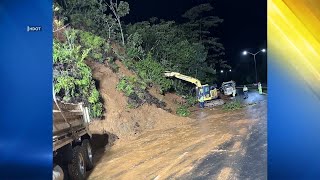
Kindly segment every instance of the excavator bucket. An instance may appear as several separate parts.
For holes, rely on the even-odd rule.
[[[205,107],[212,107],[219,106],[225,104],[225,102],[221,99],[215,99],[217,100],[207,101],[205,103]]]

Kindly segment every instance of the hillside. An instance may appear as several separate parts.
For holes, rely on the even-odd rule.
[[[53,66],[54,76],[53,80],[56,97],[61,101],[74,103],[83,102],[90,110],[90,116],[94,121],[90,128],[96,134],[110,133],[115,135],[120,139],[133,139],[148,130],[175,127],[192,120],[180,116],[189,116],[190,112],[188,108],[198,102],[193,93],[194,88],[193,84],[175,79],[170,79],[163,76],[164,71],[173,71],[197,78],[203,83],[212,82],[215,78],[215,65],[227,67],[226,62],[220,59],[224,53],[223,45],[212,35],[205,32],[209,29],[221,23],[222,19],[216,18],[216,22],[210,22],[205,19],[212,17],[209,13],[204,16],[199,14],[194,17],[187,16],[193,9],[186,11],[185,21],[180,23],[172,21],[154,20],[148,20],[132,24],[121,24],[121,18],[129,14],[130,9],[128,2],[110,3],[109,7],[119,8],[119,12],[111,11],[101,2],[91,1],[62,3],[55,0],[54,7],[54,43],[53,55],[54,59]],[[212,8],[210,4],[194,7],[204,14]],[[197,28],[191,28],[199,25],[199,20],[208,25],[199,32]],[[184,95],[185,99],[177,95]],[[202,42],[202,38],[207,40]]]
[[[115,62],[119,65],[119,72],[117,73],[113,72],[109,67],[104,64],[91,61],[87,63],[92,70],[93,77],[98,83],[98,89],[103,99],[105,111],[102,119],[94,121],[90,128],[93,133],[99,134],[107,132],[114,134],[121,140],[133,139],[148,130],[174,127],[179,126],[191,120],[192,119],[180,117],[166,110],[159,108],[154,104],[150,104],[146,103],[139,107],[134,109],[128,108],[128,98],[121,92],[117,88],[120,78],[124,76],[135,76],[135,74],[127,69],[120,61]],[[157,93],[156,88],[152,88],[152,94],[156,95],[161,98],[164,97],[162,101],[170,105],[167,107],[175,108],[175,102],[171,99]],[[169,96],[178,98],[179,97],[171,93]]]

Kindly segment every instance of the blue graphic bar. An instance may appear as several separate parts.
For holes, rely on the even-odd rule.
[[[0,5],[0,92],[1,99],[0,107],[0,179],[52,179],[52,70],[52,0],[22,0],[18,1],[6,0],[1,0]]]

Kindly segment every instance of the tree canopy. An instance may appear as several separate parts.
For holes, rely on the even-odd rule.
[[[60,39],[56,35],[54,42],[54,77],[55,89],[58,96],[67,101],[80,100],[89,104],[91,108],[92,116],[97,117],[102,115],[102,105],[99,93],[92,78],[92,74],[90,69],[84,62],[89,59],[102,63],[112,64],[114,58],[108,53],[110,49],[109,39],[126,49],[124,53],[114,52],[121,59],[128,68],[136,72],[142,82],[150,86],[157,85],[163,93],[174,89],[181,94],[188,94],[195,87],[191,84],[174,79],[168,79],[163,76],[164,71],[174,71],[197,78],[203,83],[207,83],[211,84],[215,82],[216,78],[215,70],[217,66],[228,68],[224,55],[224,48],[218,37],[212,33],[214,29],[218,27],[223,20],[216,16],[212,15],[213,7],[209,4],[201,4],[186,11],[182,16],[186,20],[182,23],[178,23],[174,21],[168,21],[153,17],[148,20],[140,22],[127,24],[121,21],[122,17],[129,15],[130,9],[129,2],[113,0],[54,0],[54,31],[58,31],[69,25],[66,31],[64,29],[64,40]],[[132,87],[124,85],[118,87]],[[120,81],[124,84],[128,81]],[[136,88],[128,88],[132,90]]]

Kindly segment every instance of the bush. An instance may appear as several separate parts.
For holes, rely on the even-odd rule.
[[[139,76],[147,83],[153,83],[159,85],[161,91],[166,91],[171,88],[172,84],[172,82],[171,80],[166,78],[163,73],[167,70],[159,63],[155,61],[152,57],[151,53],[149,53],[146,59],[136,62],[135,69]]]
[[[125,93],[126,96],[130,96],[133,92],[136,92],[138,94],[145,90],[146,90],[147,86],[143,81],[141,81],[135,77],[131,77],[125,76],[119,82],[117,86],[117,89]]]
[[[54,83],[54,89],[57,97],[61,99],[66,102],[70,102],[75,103],[82,102],[90,108],[90,116],[94,118],[102,116],[103,111],[103,107],[100,96],[99,92],[96,88],[92,75],[91,69],[86,65],[84,61],[88,56],[91,50],[90,48],[85,48],[78,44],[77,45],[76,37],[77,31],[70,29],[65,31],[65,35],[67,40],[66,42],[60,42],[54,39],[53,53],[53,57],[54,61],[53,65],[54,75],[53,79]]]
[[[130,70],[135,70],[135,61],[134,61],[131,59],[127,59],[123,57],[120,57],[120,59],[122,59],[123,64]]]
[[[108,53],[110,50],[111,49],[110,44],[107,43],[106,40],[100,37],[88,32],[82,31],[77,31],[79,42],[80,46],[84,48],[90,48],[91,50],[88,56],[91,59],[102,63],[103,62],[108,58]]]
[[[191,113],[187,106],[185,105],[181,105],[183,106],[178,107],[176,112],[179,116],[186,117],[190,115]]]
[[[187,106],[190,107],[196,105],[198,102],[198,100],[196,96],[190,96],[192,95],[188,96],[187,95],[186,102]]]
[[[90,116],[95,118],[97,117],[101,117],[103,113],[103,104],[100,102],[93,104],[90,105]]]
[[[127,40],[126,46],[126,50],[127,56],[131,59],[142,59],[144,55],[144,52],[141,45],[142,45],[143,41],[142,40],[142,36],[138,33],[136,32],[130,35],[129,36]]]
[[[156,98],[151,95],[147,90],[147,84],[144,82],[139,78],[134,77],[130,77],[124,76],[119,82],[117,86],[118,90],[123,92],[128,98],[128,108],[136,108],[140,106],[145,103],[151,104],[155,104],[158,108],[163,108],[165,107],[165,103],[161,102]]]
[[[235,101],[230,102],[224,105],[223,108],[225,110],[237,110],[243,108],[243,106],[239,100],[235,100]]]
[[[129,77],[125,77],[123,78],[119,81],[119,82],[117,86],[117,89],[123,92],[126,96],[130,96],[133,92],[134,94],[134,86],[132,82],[133,81],[130,81]]]
[[[137,106],[136,105],[132,103],[128,103],[127,108],[129,109],[133,109]]]

